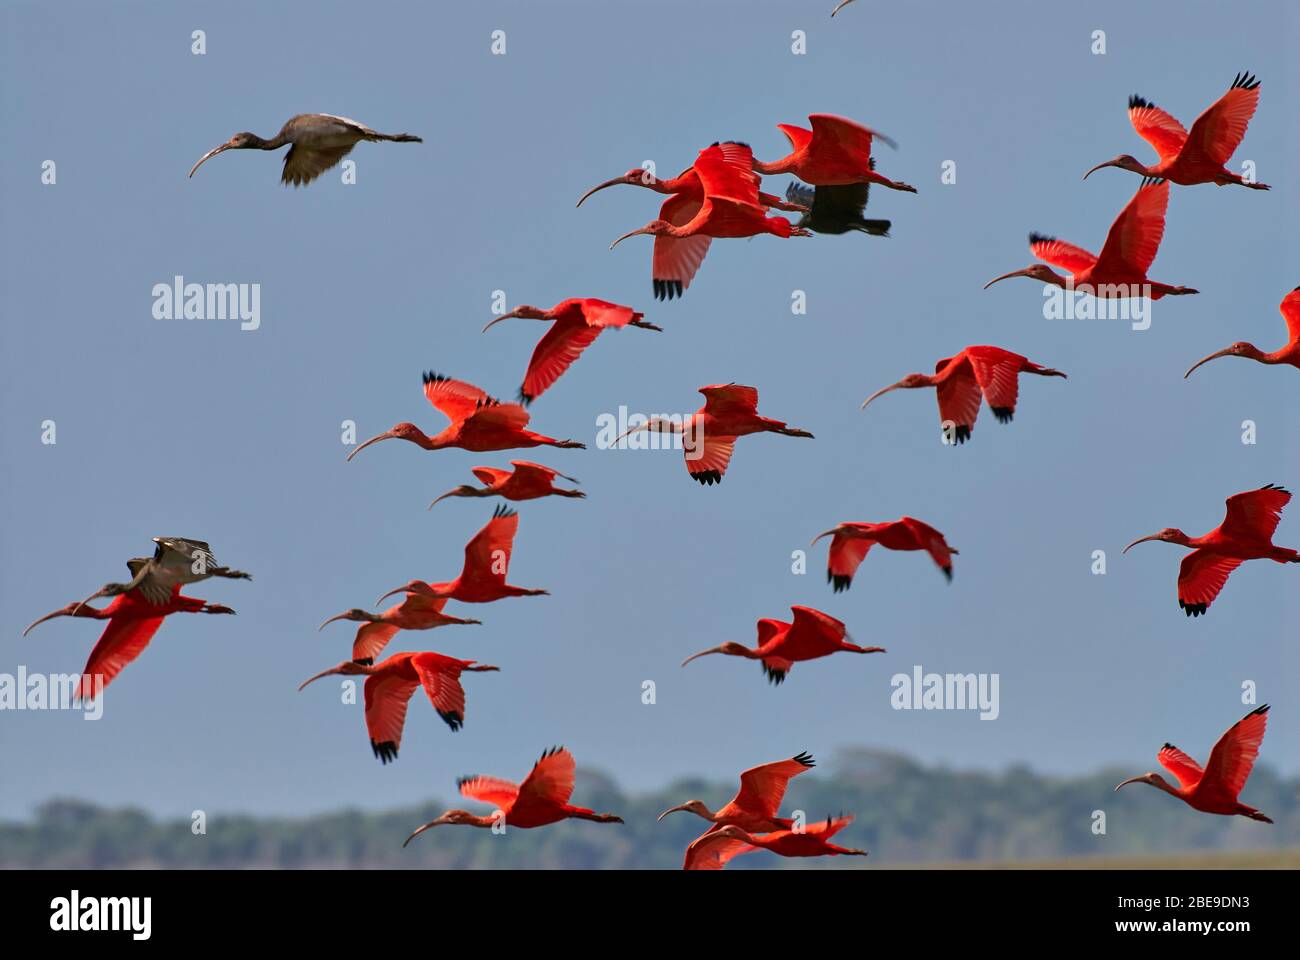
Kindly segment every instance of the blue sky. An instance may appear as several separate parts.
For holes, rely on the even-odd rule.
[[[1182,380],[1191,362],[1240,338],[1273,350],[1286,336],[1276,305],[1300,280],[1294,236],[1297,86],[1292,5],[1144,4],[853,4],[830,21],[831,2],[372,4],[6,4],[0,354],[1,671],[79,671],[99,626],[65,619],[20,638],[25,623],[116,578],[156,533],[209,539],[219,561],[253,572],[255,581],[201,583],[188,592],[238,609],[238,618],[175,616],[107,692],[103,720],[50,712],[0,715],[0,816],[19,816],[50,795],[81,795],[165,813],[383,808],[449,792],[463,772],[517,776],[552,742],[635,788],[689,773],[723,777],[763,760],[863,743],[958,767],[1087,770],[1112,762],[1145,771],[1166,739],[1200,757],[1240,714],[1242,681],[1276,704],[1262,760],[1300,773],[1295,698],[1298,569],[1255,561],[1240,568],[1206,618],[1185,620],[1175,601],[1180,548],[1154,543],[1119,556],[1128,541],[1171,525],[1199,535],[1222,521],[1224,497],[1269,482],[1300,485],[1294,370],[1223,359]],[[513,454],[428,453],[390,442],[345,463],[339,423],[352,418],[363,438],[408,418],[432,433],[445,424],[421,396],[420,372],[433,368],[512,397],[542,326],[517,320],[481,336],[496,289],[515,305],[591,295],[633,305],[666,330],[606,333],[533,408],[535,430],[589,441],[590,450],[521,452],[581,479],[589,499],[525,502],[510,580],[553,595],[448,609],[486,625],[399,636],[393,649],[430,649],[501,665],[502,673],[467,676],[468,725],[452,736],[421,698],[411,707],[400,761],[383,769],[370,755],[360,714],[323,683],[297,694],[298,682],[346,656],[351,630],[317,623],[411,578],[450,579],[491,502],[428,500]],[[609,242],[655,216],[658,197],[626,187],[573,208],[585,189],[648,159],[671,176],[715,139],[745,139],[764,160],[787,151],[776,125],[817,111],[850,115],[898,139],[879,167],[920,194],[873,190],[868,215],[893,220],[893,235],[717,241],[683,301],[651,300],[648,238]],[[1273,192],[1175,187],[1153,278],[1203,291],[1156,304],[1150,331],[1114,321],[1045,321],[1039,286],[1023,279],[980,291],[987,279],[1029,263],[1026,233],[1044,231],[1095,250],[1139,181],[1123,171],[1082,172],[1122,151],[1152,158],[1125,119],[1126,97],[1139,92],[1189,124],[1245,68],[1263,80],[1261,107],[1233,164],[1251,158]],[[693,411],[701,385],[732,381],[758,386],[761,412],[815,432],[817,439],[744,438],[720,488],[692,484],[677,453],[595,450],[596,417],[612,411]],[[1069,373],[1070,380],[1024,378],[1015,423],[1004,427],[983,411],[971,444],[942,447],[932,393],[896,393],[859,412],[869,392],[979,342],[999,345]],[[425,143],[359,145],[355,186],[331,171],[304,191],[280,187],[280,155],[228,152],[185,179],[196,158],[241,129],[270,137],[291,114],[333,112]],[[774,690],[754,664],[715,656],[679,669],[683,656],[730,639],[752,644],[756,618],[785,615],[793,602],[820,607],[889,654],[802,663]],[[933,523],[961,551],[949,586],[922,555],[872,552],[846,595],[824,583],[824,543],[810,553],[807,576],[791,574],[791,553],[840,520],[888,520],[904,513]],[[919,663],[927,670],[1000,674],[1000,718],[891,710],[889,678]],[[235,322],[153,320],[151,289],[178,274],[197,282],[261,283],[261,329],[242,333]],[[1300,507],[1291,505],[1275,542],[1300,547]],[[792,290],[807,292],[808,314],[790,314]],[[791,55],[791,31],[807,31],[807,54]],[[206,30],[207,54],[190,53],[192,30]],[[1257,422],[1258,444],[1240,443],[1244,419]],[[1096,549],[1109,555],[1105,577],[1089,572]],[[40,444],[45,419],[57,422],[57,445]],[[1092,31],[1106,31],[1107,54],[1090,53]],[[40,183],[41,162],[53,159],[58,184]],[[504,57],[488,49],[496,29],[507,31]],[[657,703],[641,703],[642,681],[656,681]]]

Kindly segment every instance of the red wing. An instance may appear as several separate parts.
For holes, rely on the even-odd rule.
[[[1268,704],[1248,714],[1227,731],[1216,744],[1210,754],[1205,771],[1207,782],[1221,783],[1235,797],[1243,787],[1255,763],[1264,734],[1267,722]]]
[[[476,410],[480,404],[492,399],[481,389],[465,382],[430,373],[425,375],[424,384],[425,395],[431,404],[454,423],[464,420]]]
[[[364,623],[357,631],[352,648],[352,658],[354,662],[368,661],[373,663],[400,628],[391,624],[379,622]]]
[[[978,415],[982,394],[968,359],[964,356],[939,361],[936,367],[936,373],[942,371],[946,365],[956,364],[951,373],[938,383],[936,390],[941,423],[951,422],[957,428],[966,428],[967,432],[974,426]]]
[[[854,820],[853,815],[843,815],[836,817],[828,817],[827,820],[807,824],[804,831],[807,835],[820,836],[823,840],[828,840],[841,830],[851,824]]]
[[[714,144],[700,152],[693,166],[700,178],[705,198],[718,197],[758,206],[758,189],[759,179],[752,171],[753,159],[750,147],[736,143]]]
[[[789,141],[793,152],[797,152],[805,148],[813,139],[812,131],[793,125],[785,124],[777,124],[777,128],[782,131]]]
[[[852,151],[860,154],[864,162],[870,155],[873,140],[878,138],[894,147],[893,141],[879,133],[853,121],[845,118],[827,114],[813,114],[808,117],[812,128],[812,138],[811,151],[818,151],[823,144],[832,145],[839,149]]]
[[[843,622],[821,611],[809,607],[796,605],[792,606],[793,618],[788,636],[794,638],[797,634],[799,638],[816,637],[819,645],[837,646],[840,641],[847,636],[847,629]]]
[[[474,537],[465,547],[465,559],[461,577],[463,583],[505,584],[513,543],[519,525],[519,515],[513,510],[498,508],[493,517]]]
[[[462,666],[460,662],[434,653],[421,653],[413,657],[411,662],[419,677],[422,686],[437,712],[454,732],[463,726],[465,711],[465,694],[459,679]]]
[[[566,748],[553,748],[543,754],[519,788],[519,805],[529,801],[540,801],[550,805],[563,805],[568,803],[574,788],[576,765],[574,759]]]
[[[1241,142],[1258,105],[1260,91],[1257,80],[1251,87],[1252,78],[1239,77],[1234,86],[1197,118],[1187,136],[1190,152],[1194,158],[1203,158],[1218,166],[1225,166]]]
[[[1267,542],[1271,540],[1280,520],[1282,510],[1292,497],[1285,489],[1271,485],[1262,488],[1237,494],[1227,499],[1226,517],[1220,529],[1223,534],[1235,538]]]
[[[910,530],[919,546],[926,551],[945,574],[951,577],[952,556],[953,552],[940,532],[923,522],[910,517],[903,517],[899,522]]]
[[[656,296],[660,299],[671,299],[689,287],[709,249],[712,237],[700,234],[684,238],[676,238],[668,236],[655,236],[652,261],[652,278]],[[676,226],[686,226],[700,211],[703,204],[701,198],[691,198],[681,194],[674,194],[661,205],[660,218]]]
[[[1190,615],[1197,616],[1205,612],[1221,590],[1229,576],[1244,560],[1201,549],[1197,549],[1188,554],[1181,563],[1178,584],[1179,603]]]
[[[684,443],[685,464],[689,474],[702,483],[708,485],[720,482],[727,469],[734,450],[735,437],[726,436],[706,435],[703,441],[703,447],[698,456],[692,456],[697,452],[698,441]]]
[[[993,356],[973,350],[966,353],[972,370],[987,403],[999,415],[999,419],[1010,419],[1005,415],[1014,412],[1018,395],[1018,374],[1023,358],[1016,355],[1003,352]]]
[[[1179,121],[1163,110],[1139,97],[1135,97],[1130,100],[1128,116],[1136,132],[1154,148],[1162,161],[1167,161],[1177,156],[1188,138],[1188,133]]]
[[[471,468],[474,475],[484,486],[491,487],[509,478],[512,472],[501,469],[480,466]]]
[[[635,311],[630,307],[612,303],[597,299],[589,298],[580,302],[582,315],[589,326],[600,328],[611,327],[623,327],[633,320],[643,319],[643,314]]]
[[[364,685],[365,722],[372,745],[378,749],[380,745],[390,744],[394,756],[400,745],[410,697],[419,685],[416,681],[407,680],[392,674],[376,674],[367,677]]]
[[[857,569],[875,542],[871,539],[835,534],[832,539],[828,554],[828,562],[827,579],[834,584],[836,592],[847,589]]]
[[[112,617],[90,654],[74,696],[83,700],[93,699],[97,688],[101,691],[130,663],[140,655],[162,624],[164,617]],[[97,675],[103,679],[96,681]]]
[[[724,836],[718,836],[713,828],[687,846],[683,866],[683,870],[721,870],[734,857],[753,851],[757,848],[745,842]]]
[[[458,784],[461,794],[466,797],[490,804],[504,811],[508,811],[513,805],[519,793],[519,788],[516,784],[497,778],[482,776],[461,778]]]
[[[702,412],[719,417],[731,414],[757,414],[758,392],[756,388],[732,383],[706,386],[699,389],[700,393],[706,397],[706,403]]]
[[[521,394],[530,401],[535,399],[554,383],[597,337],[602,329],[598,326],[590,326],[578,319],[562,319],[555,322],[538,343],[528,365],[521,389]]]
[[[789,627],[789,623],[771,618],[762,618],[757,621],[757,647],[763,646]]]
[[[535,481],[548,484],[553,481],[555,477],[560,476],[559,472],[551,468],[535,463],[524,461],[510,461],[515,468],[513,475],[521,481]]]
[[[810,769],[814,764],[812,758],[805,753],[792,758],[753,767],[743,772],[740,777],[740,790],[731,802],[747,811],[769,817],[776,817],[790,779]]]
[[[1191,757],[1171,744],[1166,743],[1158,753],[1157,758],[1158,762],[1173,775],[1183,788],[1190,788],[1200,781],[1203,775],[1203,771],[1199,764]]]
[[[530,419],[530,415],[522,405],[515,403],[503,403],[495,400],[480,406],[468,416],[477,424],[503,427],[510,430],[521,430],[526,427]]]
[[[1130,274],[1145,277],[1156,255],[1163,236],[1169,195],[1169,181],[1143,183],[1112,225],[1097,261],[1098,265],[1103,265],[1103,272]]]
[[[1037,258],[1065,270],[1073,275],[1078,275],[1092,268],[1097,263],[1097,257],[1085,249],[1055,238],[1032,234],[1029,245],[1032,254]]]
[[[1300,342],[1300,286],[1283,298],[1279,308],[1286,322],[1290,343]]]

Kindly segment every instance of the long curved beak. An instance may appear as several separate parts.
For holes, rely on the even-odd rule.
[[[706,655],[722,653],[722,647],[714,647],[692,655],[683,660],[681,666],[683,667],[693,660]]]
[[[356,455],[367,447],[373,444],[386,439],[394,438],[395,434],[391,431],[387,431],[369,439],[354,449],[345,460],[349,463]]]
[[[431,501],[426,509],[431,510],[432,506],[443,499],[450,497],[455,496],[459,487],[443,494]]]
[[[1159,539],[1159,535],[1150,535],[1136,540],[1131,543],[1122,551],[1122,555],[1126,553],[1134,546],[1143,542],[1153,541]]]
[[[34,621],[23,630],[22,635],[24,637],[36,626],[44,622],[62,615],[68,615],[65,607],[45,615]]]
[[[211,150],[198,160],[189,172],[188,177],[192,177],[199,167],[209,159],[230,148],[230,143],[225,143]]]
[[[627,183],[626,177],[621,176],[604,182],[592,188],[577,202],[576,207],[580,207],[587,198],[599,191],[612,186]]]
[[[1114,161],[1106,161],[1095,166],[1085,173],[1082,179],[1085,180],[1094,172],[1103,168],[1108,167],[1115,166]]]
[[[323,622],[318,628],[318,632],[331,622],[348,619],[347,613],[341,613],[330,618]]]
[[[1116,792],[1124,786],[1132,783],[1145,782],[1145,775],[1139,775],[1125,780],[1115,787]]]
[[[656,822],[661,822],[665,817],[674,812],[682,811],[687,809],[686,803],[681,805],[675,806],[665,811],[659,815]]]
[[[860,409],[864,409],[873,401],[884,394],[893,390],[901,387],[901,382],[882,388],[871,395],[862,403]]]
[[[300,692],[308,685],[324,677],[337,674],[340,672],[338,668],[334,667],[318,673],[302,683],[298,689]]]
[[[822,538],[836,535],[838,527],[836,528],[817,535],[810,543],[810,547],[815,545]]]
[[[404,594],[408,593],[433,599],[442,599],[425,583],[417,581],[415,584],[409,583],[389,591],[377,599],[376,606],[389,597],[399,594]]]
[[[649,422],[638,425],[629,429],[623,434],[616,438],[611,444],[611,448],[616,446],[621,440],[636,432],[649,429]],[[568,477],[564,477],[572,482],[580,482]]]
[[[1231,354],[1231,348],[1226,348],[1209,355],[1195,363],[1184,375],[1184,379],[1188,378],[1195,369],[1211,360]]]
[[[1013,271],[1000,276],[993,279],[984,285],[983,289],[987,289],[998,282],[1012,277],[1025,276],[1029,275],[1029,268],[1024,268],[1019,270]]]
[[[427,830],[442,824],[441,817],[421,826],[411,833],[406,839],[403,844],[403,849],[416,837]]]
[[[609,249],[611,250],[624,240],[637,235],[648,233],[647,227],[642,227],[625,234],[617,239],[611,244]]]
[[[503,320],[519,317],[519,313],[516,311],[512,311],[495,318],[484,326],[482,332],[486,332],[491,327],[495,324]]]

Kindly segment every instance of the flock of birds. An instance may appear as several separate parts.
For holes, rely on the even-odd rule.
[[[713,240],[769,234],[783,238],[854,232],[887,237],[890,221],[864,218],[870,185],[911,193],[915,188],[877,172],[873,144],[892,140],[842,116],[813,114],[808,127],[780,124],[792,150],[778,161],[762,162],[743,142],[714,142],[676,177],[662,181],[640,167],[598,185],[577,203],[612,185],[635,185],[666,196],[657,218],[617,239],[653,235],[652,290],[657,300],[678,299],[689,288]],[[382,654],[397,632],[481,623],[444,612],[449,601],[478,604],[548,592],[506,582],[520,515],[502,504],[467,545],[459,575],[443,582],[413,580],[381,596],[401,599],[380,613],[353,608],[324,622],[358,622],[349,659],[306,680],[302,687],[328,676],[364,676],[364,719],[374,755],[385,764],[398,758],[409,700],[420,687],[453,732],[466,722],[462,674],[500,669],[430,651]],[[1144,287],[1151,299],[1197,293],[1191,288],[1151,281],[1146,277],[1162,239],[1170,184],[1232,184],[1267,190],[1226,168],[1259,102],[1259,82],[1244,74],[1186,130],[1172,116],[1139,96],[1130,99],[1129,120],[1160,158],[1149,166],[1126,154],[1102,164],[1141,174],[1144,181],[1113,224],[1098,256],[1053,237],[1031,234],[1030,249],[1041,262],[995,279],[1023,276],[1104,296],[1106,286]],[[356,446],[346,459],[385,439],[403,439],[429,451],[452,447],[478,452],[585,445],[529,431],[529,407],[608,329],[662,330],[633,308],[590,298],[570,298],[548,309],[520,305],[483,328],[513,317],[549,324],[523,374],[516,403],[504,402],[466,382],[432,372],[423,374],[424,396],[450,423],[432,436],[406,421]],[[165,618],[174,613],[234,614],[231,608],[182,595],[182,587],[212,578],[249,579],[247,574],[218,565],[204,541],[158,537],[154,556],[128,560],[131,581],[112,584],[35,622],[66,615],[108,621],[85,666],[78,696],[94,697],[143,651]],[[742,772],[737,796],[717,811],[694,799],[663,813],[692,812],[711,825],[685,852],[686,869],[721,869],[735,856],[761,849],[789,858],[867,854],[831,842],[853,819],[851,815],[810,823],[778,815],[788,782],[815,764],[803,753]],[[1250,558],[1300,563],[1300,552],[1270,542],[1290,493],[1271,485],[1229,497],[1224,524],[1200,538],[1172,528],[1135,541],[1162,540],[1191,548],[1180,569],[1176,597],[1188,616],[1204,615],[1235,568]],[[938,361],[933,374],[913,373],[867,397],[863,407],[892,389],[934,388],[948,443],[969,441],[982,403],[1003,423],[1014,418],[1021,374],[1065,378],[1065,374],[998,347],[974,345]],[[575,758],[561,747],[543,754],[520,784],[481,775],[458,780],[460,794],[497,810],[484,816],[454,809],[415,830],[406,842],[439,825],[534,828],[568,818],[618,824],[620,817],[573,805]],[[759,414],[756,388],[730,383],[702,387],[705,404],[686,420],[652,419],[633,429],[682,434],[687,473],[704,486],[722,482],[738,438],[762,432],[809,439],[813,434]],[[1264,705],[1227,730],[1203,767],[1169,743],[1157,755],[1179,787],[1151,772],[1118,785],[1143,782],[1173,794],[1198,811],[1271,820],[1237,799],[1263,741],[1268,707]],[[308,113],[293,118],[270,140],[242,132],[204,155],[189,173],[225,150],[288,148],[281,181],[307,185],[363,141],[421,142],[417,136],[382,134],[345,117]],[[853,644],[843,622],[809,606],[793,606],[791,620],[759,618],[755,646],[728,642],[685,659],[717,654],[758,660],[770,683],[782,684],[794,664],[844,652],[870,655],[883,649]],[[842,522],[813,539],[830,538],[826,576],[834,592],[847,590],[869,550],[924,551],[950,581],[957,552],[934,526],[907,516],[890,522]],[[553,496],[583,498],[582,491],[555,485],[576,480],[542,464],[515,459],[509,468],[473,467],[479,485],[463,484],[436,498],[497,497],[513,503]],[[1290,339],[1272,354],[1238,342],[1201,360],[1187,372],[1221,355],[1300,367],[1300,294],[1299,287],[1281,302]],[[760,191],[763,176],[789,173],[798,178],[781,197]],[[100,596],[114,598],[104,609],[89,605]],[[801,214],[797,224],[771,210]]]

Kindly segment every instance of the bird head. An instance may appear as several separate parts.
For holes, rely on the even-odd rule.
[[[400,422],[388,431],[372,437],[355,448],[347,457],[347,461],[351,461],[360,451],[373,444],[388,439],[401,439],[416,443],[420,443],[427,440],[426,436],[415,424],[408,422]]]
[[[302,690],[308,685],[319,679],[333,675],[358,675],[369,674],[373,672],[373,666],[362,664],[349,660],[340,663],[334,667],[320,672],[302,683],[298,689]]]
[[[736,642],[726,642],[718,646],[705,650],[690,656],[681,663],[683,667],[693,660],[706,655],[718,654],[749,657],[752,652],[748,647]]]
[[[1182,531],[1176,528],[1165,528],[1157,533],[1135,540],[1126,547],[1122,553],[1126,553],[1131,547],[1143,542],[1154,541],[1161,541],[1185,545],[1187,544],[1188,538]]]
[[[370,613],[359,608],[354,608],[334,616],[328,619],[321,624],[318,630],[332,622],[343,620],[363,622],[373,622],[379,618],[375,615]]]
[[[861,406],[862,410],[872,401],[886,393],[896,389],[909,389],[933,386],[933,377],[920,373],[914,373],[906,376],[898,382],[880,389],[866,399]]]
[[[1208,355],[1193,365],[1185,374],[1185,380],[1198,367],[1216,358],[1227,356],[1250,357],[1259,355],[1258,349],[1248,342],[1236,342],[1225,348]]]
[[[439,595],[430,584],[419,580],[412,580],[402,586],[389,591],[378,598],[377,603],[382,603],[385,599],[400,593],[412,594],[433,599],[438,599]]]
[[[682,804],[673,807],[665,811],[657,818],[657,822],[660,822],[670,814],[676,812],[682,811],[691,812],[706,819],[711,819],[711,813],[705,804],[699,800],[691,800]]]
[[[821,539],[827,537],[832,537],[840,533],[844,529],[842,524],[818,535],[810,542],[810,546],[814,545]]]
[[[240,132],[231,137],[228,141],[213,149],[200,158],[192,168],[188,176],[192,177],[199,167],[209,159],[227,150],[259,147],[264,141],[255,134],[248,132]]]
[[[1141,775],[1129,778],[1117,785],[1115,789],[1116,793],[1122,787],[1132,783],[1143,783],[1163,789],[1170,790],[1170,786],[1159,773],[1152,772],[1148,772]]]
[[[592,188],[577,202],[576,206],[580,207],[585,200],[595,193],[608,187],[623,184],[638,184],[648,187],[652,187],[658,184],[658,179],[646,169],[639,167],[635,167],[620,176],[604,182]]]
[[[1046,283],[1059,285],[1063,284],[1063,278],[1044,263],[1034,263],[1022,269],[1010,272],[995,278],[986,283],[983,289],[987,289],[998,282],[1005,279],[1023,276]]]
[[[666,220],[657,219],[636,230],[631,231],[616,239],[610,246],[611,250],[624,240],[637,235],[646,235],[659,236],[668,233],[672,227]]]
[[[739,841],[746,843],[751,843],[753,839],[752,835],[741,828],[733,824],[729,824],[715,831],[714,835],[720,838]]]
[[[481,820],[470,812],[463,810],[449,810],[435,819],[421,826],[411,833],[403,843],[403,847],[407,846],[415,837],[428,830],[441,825],[453,825],[476,824]]]
[[[441,495],[430,502],[428,509],[441,500],[450,497],[475,497],[487,495],[488,488],[475,487],[471,485],[465,484],[457,487]]]
[[[1142,174],[1146,174],[1146,168],[1133,156],[1126,154],[1121,154],[1115,158],[1097,165],[1090,169],[1084,176],[1085,181],[1093,172],[1108,167],[1114,167]]]
[[[541,320],[546,319],[546,311],[532,305],[520,305],[513,310],[494,319],[484,326],[483,332],[487,331],[493,325],[503,320],[514,318],[534,319]]]

